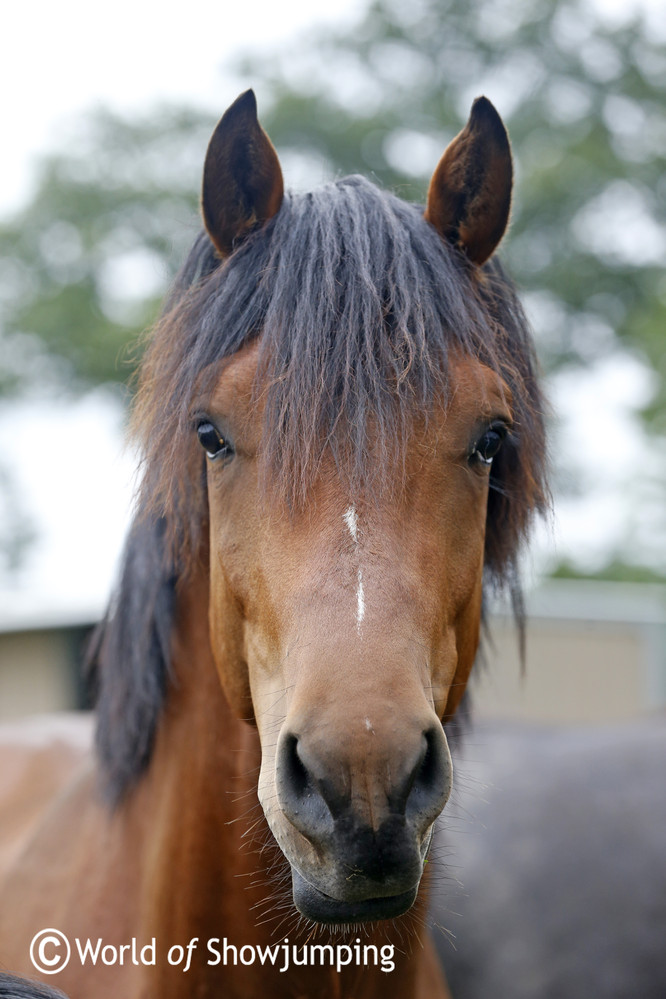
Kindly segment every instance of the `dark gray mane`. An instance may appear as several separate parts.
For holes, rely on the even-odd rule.
[[[206,495],[202,453],[195,440],[190,404],[212,366],[260,335],[260,364],[268,385],[265,429],[266,481],[290,504],[304,503],[325,449],[331,448],[342,476],[352,485],[379,491],[398,473],[413,418],[426,412],[438,394],[448,391],[449,351],[456,350],[481,359],[501,375],[512,393],[515,430],[494,466],[487,527],[486,568],[488,579],[514,588],[517,552],[532,515],[546,504],[543,405],[536,377],[530,331],[512,286],[495,260],[478,269],[423,219],[423,209],[403,202],[360,177],[349,177],[309,194],[287,196],[277,216],[221,263],[205,233],[197,238],[155,330],[143,364],[134,423],[145,457],[139,521],[130,539],[119,594],[101,634],[93,660],[99,689],[99,748],[114,796],[119,797],[147,766],[166,686],[170,617],[164,587],[189,568],[206,536]],[[368,467],[370,424],[376,461]]]

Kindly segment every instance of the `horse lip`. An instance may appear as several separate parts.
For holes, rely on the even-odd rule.
[[[346,901],[333,898],[311,884],[292,865],[292,890],[294,903],[299,912],[306,917],[320,923],[338,924],[347,923],[369,922],[393,918],[401,915],[410,909],[417,897],[419,882],[405,892],[396,895],[370,898],[354,901]]]

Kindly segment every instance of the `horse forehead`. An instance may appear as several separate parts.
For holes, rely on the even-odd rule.
[[[512,403],[510,388],[496,371],[478,359],[464,353],[451,351],[449,355],[448,388],[446,395],[439,400],[441,408],[449,415],[475,409],[481,417],[502,408],[510,411]],[[215,405],[227,408],[256,408],[257,397],[261,398],[261,392],[257,392],[257,380],[260,345],[258,338],[242,347],[239,351],[214,366],[212,400]]]
[[[411,480],[415,468],[422,475],[430,463],[437,469],[447,454],[455,460],[469,444],[470,433],[485,421],[501,418],[511,422],[511,390],[497,372],[477,358],[457,350],[451,350],[448,357],[446,386],[435,392],[426,414],[415,412],[403,465],[407,478]],[[261,450],[264,431],[263,420],[268,384],[261,384],[261,344],[258,338],[243,346],[237,353],[217,363],[208,375],[208,384],[213,386],[208,398],[211,413],[230,420],[233,429],[240,434],[246,453],[257,453]],[[344,484],[339,481],[339,469],[331,452],[320,456],[318,484],[328,482],[328,487],[322,491],[330,497],[337,494],[346,505]],[[368,452],[366,458],[368,464],[387,459],[374,449],[374,421],[371,415],[368,419]],[[330,463],[329,475],[324,474]]]
[[[507,419],[511,419],[513,402],[511,390],[499,373],[480,360],[469,355],[451,352],[449,360],[448,392],[444,407],[449,418],[472,416],[479,418],[490,418],[503,416]]]
[[[213,407],[225,411],[250,411],[253,405],[259,356],[259,341],[255,339],[241,348],[238,352],[217,363],[208,378],[212,378],[213,386],[211,397]]]
[[[427,414],[416,414],[405,458],[405,468],[408,473],[412,465],[418,470],[424,470],[429,463],[437,467],[447,455],[454,461],[471,444],[474,433],[483,431],[483,425],[497,419],[511,425],[513,417],[512,395],[511,390],[499,373],[481,361],[468,355],[450,352],[446,384],[434,398]]]

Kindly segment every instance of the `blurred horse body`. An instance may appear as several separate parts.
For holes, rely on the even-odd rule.
[[[533,727],[519,724],[480,722],[467,734],[458,765],[458,792],[437,833],[438,846],[462,882],[460,891],[443,890],[433,895],[433,919],[453,936],[452,942],[440,933],[434,937],[455,999],[628,999],[664,999],[666,989],[666,718],[658,715],[630,723],[588,727]]]
[[[37,716],[16,722],[4,722],[0,727],[0,755],[2,762],[0,773],[0,881],[4,870],[8,870],[24,846],[31,830],[36,829],[59,794],[71,781],[73,773],[90,757],[93,741],[93,720],[88,714],[64,714],[53,716]]]

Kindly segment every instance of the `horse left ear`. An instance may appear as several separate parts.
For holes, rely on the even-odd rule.
[[[229,256],[235,247],[252,229],[265,223],[277,213],[282,202],[284,190],[282,173],[276,151],[258,122],[256,99],[253,90],[247,90],[230,106],[218,124],[210,141],[205,159],[202,196],[202,212],[205,226],[214,245],[223,257]]]
[[[434,173],[429,187],[425,217],[440,233],[445,240],[459,246],[474,263],[481,265],[490,257],[504,234],[510,214],[513,170],[510,144],[506,130],[500,116],[487,98],[481,96],[474,103],[466,126],[446,149]]]

